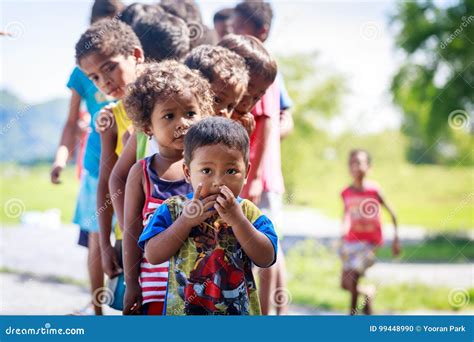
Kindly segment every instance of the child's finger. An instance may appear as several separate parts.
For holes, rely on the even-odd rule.
[[[199,183],[194,194],[193,199],[195,200],[199,200],[202,189],[202,183]]]
[[[210,210],[209,209],[213,208],[216,202],[215,200],[213,201],[211,201],[205,204],[203,208],[203,212],[206,213]],[[209,211],[213,214],[214,210]]]
[[[204,204],[204,205],[210,201],[215,201],[219,195],[217,194],[208,196],[205,198],[201,200],[202,204]]]
[[[226,199],[228,200],[232,203],[233,202],[235,198],[233,193],[227,186],[223,185],[221,188],[221,193],[225,195]]]
[[[217,203],[224,208],[228,205],[228,203],[227,199],[222,196],[219,196],[216,200]]]

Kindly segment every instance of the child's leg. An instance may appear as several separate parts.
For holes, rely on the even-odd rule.
[[[359,277],[360,277],[359,273],[354,270],[344,270],[342,274],[341,283],[341,287],[346,290],[350,292],[351,296],[351,307],[350,314],[355,315],[357,311],[357,307],[358,289],[357,289]]]
[[[272,296],[274,295],[275,289],[276,278],[277,264],[274,265],[268,268],[259,268],[259,298],[261,306],[262,315],[269,315],[272,305]]]
[[[94,310],[96,315],[102,315],[102,307],[99,300],[100,295],[100,291],[99,289],[104,287],[104,276],[101,262],[101,258],[99,240],[99,236],[98,232],[89,232],[89,242],[88,263],[88,267],[91,286],[91,290],[92,296],[96,296],[92,300]]]
[[[277,264],[276,281],[276,288],[281,289],[286,289],[286,268],[285,257],[280,244],[278,250]],[[281,302],[277,302],[277,306],[276,310],[278,315],[287,315],[288,311],[288,299],[285,295]]]

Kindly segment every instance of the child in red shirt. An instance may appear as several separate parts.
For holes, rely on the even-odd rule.
[[[357,300],[359,294],[365,295],[365,300],[363,306],[363,313],[372,314],[371,303],[375,293],[373,287],[358,285],[359,279],[375,261],[375,249],[383,244],[381,225],[380,206],[385,207],[391,216],[395,230],[392,248],[393,255],[397,256],[400,252],[400,245],[397,230],[397,220],[394,212],[386,202],[377,186],[365,179],[371,165],[371,158],[369,152],[359,149],[351,151],[349,157],[349,169],[354,182],[341,193],[344,204],[344,212],[343,229],[341,237],[342,243],[340,253],[343,263],[341,287],[351,293],[351,315],[355,315],[358,311]]]

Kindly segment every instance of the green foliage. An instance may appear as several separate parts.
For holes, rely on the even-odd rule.
[[[406,53],[406,61],[394,77],[392,83],[392,91],[395,103],[403,110],[405,117],[403,131],[410,138],[406,156],[411,162],[444,163],[474,165],[474,142],[472,138],[474,101],[473,93],[474,83],[474,46],[473,42],[474,32],[474,0],[460,0],[448,7],[442,7],[430,1],[400,2],[395,15],[391,18],[393,26],[397,28],[396,45]]]

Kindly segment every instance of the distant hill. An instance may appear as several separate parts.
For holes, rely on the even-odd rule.
[[[32,163],[39,161],[52,160],[59,141],[63,126],[67,117],[68,103],[68,99],[57,99],[34,105],[27,104],[7,90],[0,90],[0,162],[11,161],[9,162]]]

